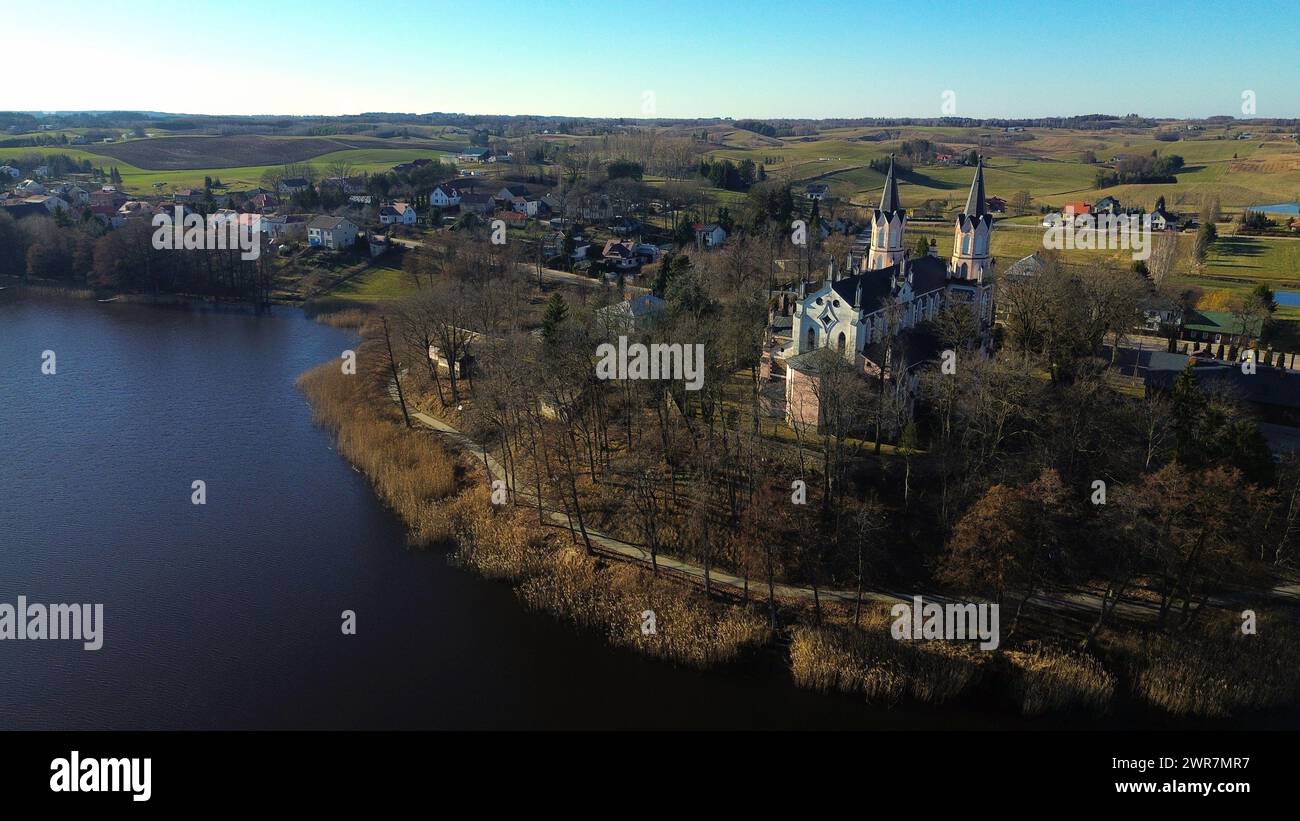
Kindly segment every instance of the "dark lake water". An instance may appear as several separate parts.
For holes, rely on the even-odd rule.
[[[365,480],[337,455],[292,383],[299,373],[351,346],[352,337],[286,310],[277,316],[76,302],[20,301],[0,298],[0,601],[97,602],[104,604],[104,649],[87,653],[78,642],[0,641],[0,729],[311,728],[963,728],[1037,726],[991,711],[869,708],[847,697],[824,697],[795,689],[781,674],[696,673],[619,651],[519,606],[510,589],[448,565],[444,556],[406,550],[399,521],[378,503]],[[358,635],[341,635],[340,612],[357,612]],[[207,482],[207,506],[191,505],[191,481]],[[57,374],[41,374],[42,351],[57,354]]]

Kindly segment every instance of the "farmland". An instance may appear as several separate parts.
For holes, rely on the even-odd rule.
[[[165,137],[129,141],[95,146],[88,151],[146,170],[163,171],[278,165],[301,162],[334,152],[359,149],[386,150],[393,148],[410,149],[456,150],[456,144],[439,142],[347,137],[275,137],[251,135],[236,137]]]
[[[1094,199],[1111,194],[1125,203],[1150,207],[1163,195],[1171,209],[1195,210],[1203,197],[1217,196],[1226,210],[1235,211],[1256,203],[1294,200],[1300,192],[1300,146],[1283,134],[1267,134],[1251,140],[1232,139],[1234,133],[1222,128],[1193,133],[1194,137],[1173,142],[1158,141],[1150,128],[1124,132],[1029,128],[1015,142],[999,142],[998,129],[976,128],[906,127],[825,130],[813,138],[791,138],[775,142],[733,130],[722,137],[723,145],[706,152],[715,159],[748,160],[765,164],[769,174],[796,184],[813,180],[830,184],[831,193],[845,202],[868,205],[883,185],[883,175],[871,169],[868,163],[899,151],[903,140],[927,139],[961,153],[975,148],[986,156],[986,178],[989,194],[1005,197],[1026,190],[1040,204],[1058,206],[1071,199]],[[1175,184],[1130,184],[1094,189],[1095,173],[1114,155],[1150,155],[1152,151],[1182,156],[1186,163]],[[957,165],[916,166],[911,173],[901,175],[900,193],[905,206],[913,207],[930,198],[959,204],[969,186],[970,168]],[[861,139],[887,130],[889,140]],[[1098,164],[1084,162],[1085,152],[1091,152]]]
[[[322,174],[330,165],[340,162],[350,164],[354,173],[386,171],[396,164],[422,158],[446,160],[451,156],[447,151],[426,147],[410,147],[426,145],[418,141],[393,141],[363,140],[355,142],[366,147],[346,147],[346,141],[322,140],[315,145],[337,149],[302,160],[288,160],[258,164],[248,163],[233,166],[216,164],[188,169],[162,170],[145,168],[98,153],[102,148],[96,145],[93,149],[53,147],[36,149],[18,149],[0,150],[0,159],[24,152],[58,154],[65,154],[76,160],[89,160],[93,165],[105,168],[116,167],[122,176],[125,190],[140,194],[202,186],[205,177],[218,178],[229,187],[253,187],[259,184],[264,173],[269,170],[283,167],[283,163],[294,162],[311,166]],[[118,146],[155,144],[168,140],[193,138],[160,138],[123,143]],[[279,142],[295,142],[297,138],[275,140]]]

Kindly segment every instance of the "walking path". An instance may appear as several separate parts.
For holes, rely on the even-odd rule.
[[[455,448],[472,455],[485,465],[489,482],[502,478],[513,496],[535,508],[537,503],[536,494],[517,488],[515,479],[499,461],[468,435],[438,418],[420,411],[411,411],[411,418],[432,429]],[[1061,613],[1097,616],[1102,603],[1102,595],[1086,591],[1072,591],[1033,596],[1031,603],[1035,606]],[[587,528],[586,533],[592,544],[600,552],[649,566],[652,562],[650,552],[645,548]],[[1111,615],[1135,621],[1152,621],[1158,616],[1158,602],[1129,599],[1120,600]],[[923,595],[927,601],[946,602],[948,597],[917,591],[907,593],[863,589],[863,602],[886,603],[910,603],[914,595]],[[703,567],[660,552],[655,559],[659,567],[704,584],[706,573]],[[813,601],[815,594],[813,588],[776,582],[772,590],[779,599]],[[746,588],[745,579],[725,571],[710,569],[708,578],[711,585],[741,592]],[[578,539],[581,533],[565,513],[543,508],[543,520],[569,531]],[[815,593],[824,599],[852,603],[858,598],[855,590],[821,588]],[[1300,603],[1300,585],[1284,585],[1270,590],[1270,595],[1293,604]],[[749,587],[761,595],[767,589],[766,580],[751,577]],[[1211,604],[1226,606],[1230,602],[1211,599]],[[398,401],[394,389],[393,400]]]

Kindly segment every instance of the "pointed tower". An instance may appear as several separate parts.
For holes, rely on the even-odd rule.
[[[965,207],[957,217],[954,229],[954,243],[951,261],[951,274],[954,278],[982,282],[989,271],[991,263],[989,252],[992,218],[987,211],[983,173],[982,155],[978,162],[975,175]]]
[[[893,155],[891,153],[889,167],[879,207],[873,211],[871,241],[867,267],[870,271],[891,266],[904,259],[903,236],[907,218],[900,206],[896,181]]]

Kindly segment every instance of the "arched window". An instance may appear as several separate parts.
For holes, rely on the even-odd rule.
[[[816,346],[816,330],[814,327],[810,327],[807,332],[807,344],[809,349],[814,349]]]
[[[842,331],[838,334],[837,345],[839,352],[844,352],[846,348],[846,334]]]

